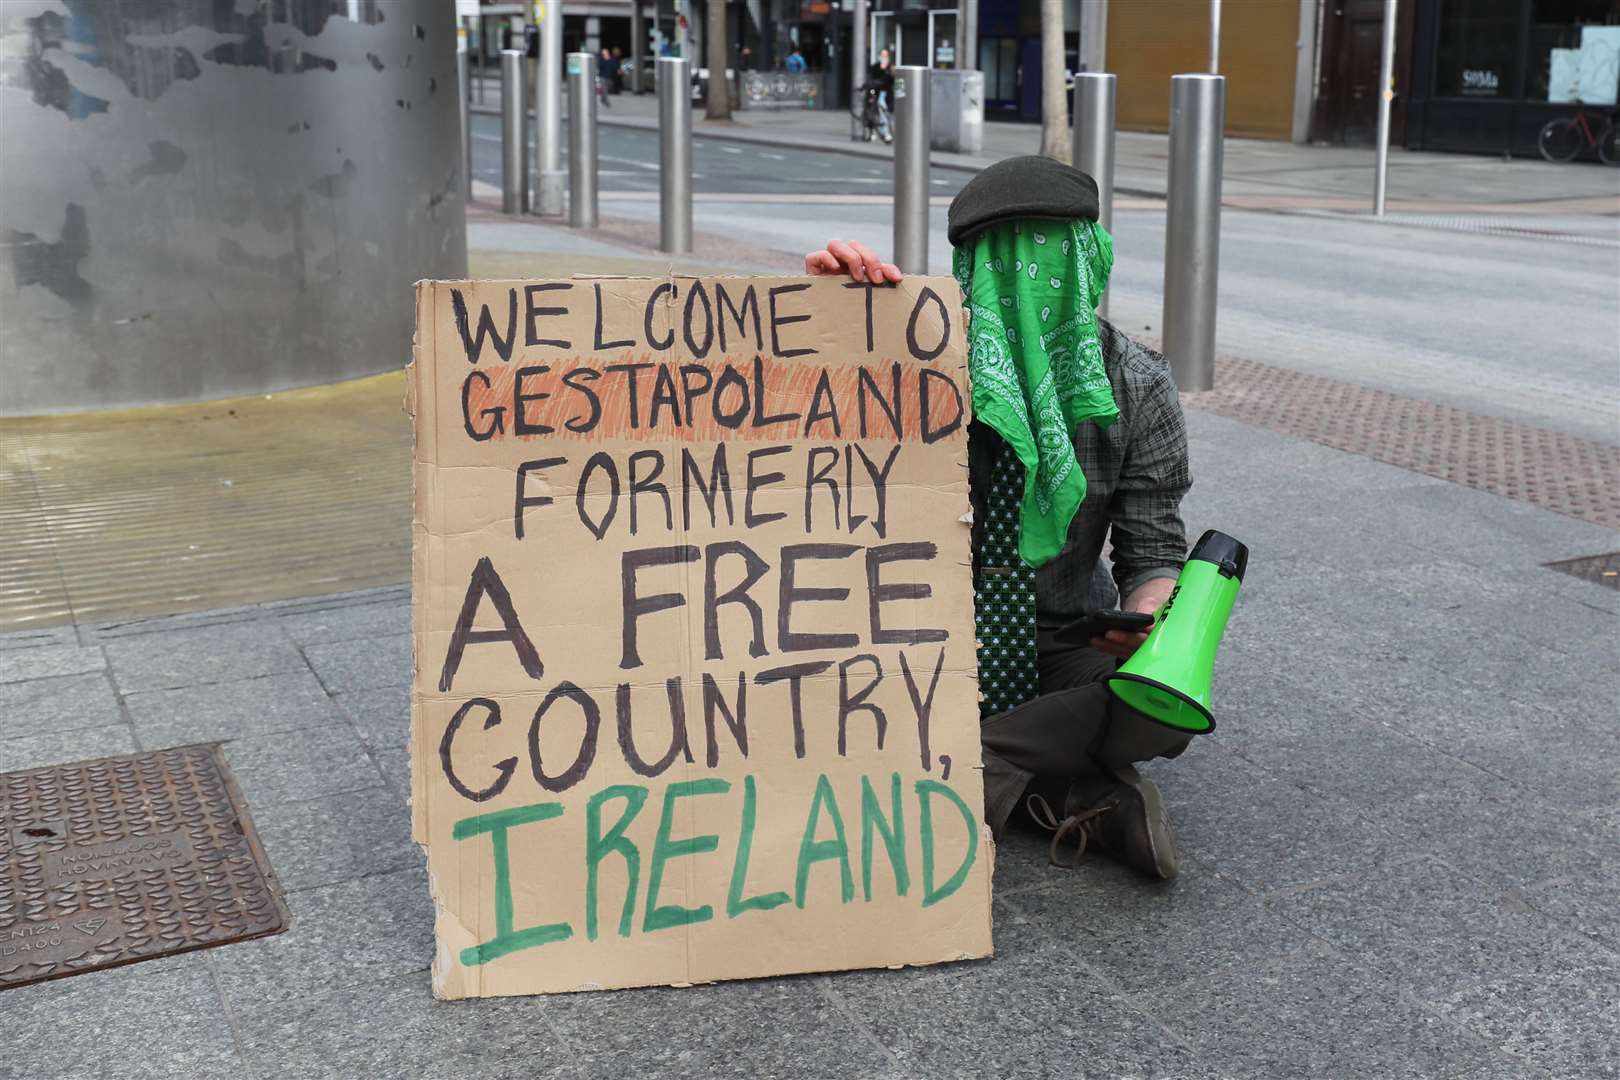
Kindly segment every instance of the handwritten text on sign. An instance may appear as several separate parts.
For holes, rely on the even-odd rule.
[[[676,278],[422,284],[419,291],[417,357],[411,391],[416,423],[414,833],[427,847],[438,913],[435,990],[448,997],[688,982],[988,955],[989,848],[983,839],[964,470],[967,396],[960,309],[952,282],[917,277],[893,288],[803,279]]]

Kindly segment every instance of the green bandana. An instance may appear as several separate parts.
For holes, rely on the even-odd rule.
[[[1073,433],[1089,419],[1106,428],[1119,415],[1103,363],[1095,312],[1113,264],[1112,237],[1096,222],[1023,219],[989,226],[965,245],[953,249],[953,271],[969,308],[969,367],[974,415],[999,433],[1025,466],[1024,493],[1020,509],[1019,557],[1029,566],[1039,567],[1054,557],[1065,544],[1070,523],[1085,496],[1086,484],[1074,452]]]

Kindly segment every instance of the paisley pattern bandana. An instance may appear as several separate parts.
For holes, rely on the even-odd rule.
[[[1018,555],[1029,568],[1043,565],[1061,551],[1071,522],[1085,495],[1086,484],[1074,452],[1073,433],[1088,419],[1106,428],[1119,416],[1104,365],[1095,312],[1113,264],[1112,238],[1098,223],[1082,220],[1021,219],[989,226],[953,253],[953,270],[969,310],[969,365],[974,415],[997,432],[1024,467],[1019,515]]]

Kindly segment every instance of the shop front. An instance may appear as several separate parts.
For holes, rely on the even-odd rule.
[[[1547,121],[1569,117],[1582,108],[1604,115],[1614,112],[1620,84],[1620,0],[1425,0],[1419,4],[1414,40],[1413,83],[1408,101],[1406,144],[1413,149],[1536,155],[1538,134]]]

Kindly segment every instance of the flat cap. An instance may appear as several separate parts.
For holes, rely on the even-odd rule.
[[[1033,217],[1038,218],[1099,220],[1098,186],[1091,176],[1073,167],[1042,156],[1028,155],[1004,159],[982,170],[961,189],[948,208],[948,239],[952,246],[959,246],[989,225],[1018,218]]]

